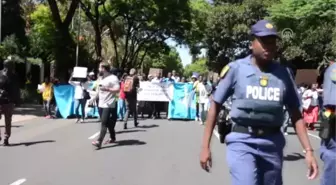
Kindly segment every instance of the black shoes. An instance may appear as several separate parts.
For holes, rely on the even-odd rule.
[[[5,146],[9,146],[9,140],[10,139],[6,138],[5,137],[3,145]]]

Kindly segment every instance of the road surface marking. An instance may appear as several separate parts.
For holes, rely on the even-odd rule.
[[[98,132],[94,134],[88,138],[90,140],[95,138],[101,133],[99,132]]]
[[[315,138],[320,140],[320,137],[316,135],[309,133],[308,134],[308,135]]]
[[[10,184],[11,185],[20,185],[26,181],[26,179],[20,179]]]

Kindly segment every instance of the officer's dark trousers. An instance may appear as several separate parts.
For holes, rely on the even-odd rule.
[[[232,131],[230,134],[226,136],[227,150],[227,160],[232,180],[232,185],[282,185],[282,173],[283,155],[283,151],[285,144],[285,139],[282,133],[280,132],[277,134],[257,138],[248,134],[237,133]]]
[[[117,109],[116,107],[114,108],[101,108],[101,126],[100,135],[98,139],[98,142],[101,144],[106,134],[108,128],[108,130],[110,135],[110,139],[115,140],[115,131],[114,129],[116,124],[117,118]]]
[[[335,185],[336,183],[336,144],[335,137],[329,139],[321,141],[321,146],[320,150],[321,154],[320,156],[322,161],[324,162],[323,174],[322,175],[321,181],[321,185]]]

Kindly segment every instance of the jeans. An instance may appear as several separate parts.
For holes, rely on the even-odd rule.
[[[110,135],[110,139],[114,140],[116,139],[115,135],[115,131],[114,129],[116,124],[117,118],[117,106],[116,106],[112,108],[100,108],[101,112],[101,129],[98,141],[100,145],[103,141],[107,131],[108,130]]]
[[[282,127],[283,133],[286,133],[287,131],[287,129],[289,125],[290,119],[289,118],[289,114],[287,110],[284,110],[284,115],[283,126]]]
[[[207,110],[205,109],[206,107],[206,103],[198,103],[198,110],[200,121],[205,122],[206,118],[206,114]]]
[[[125,115],[126,111],[126,104],[125,99],[119,99],[118,102],[118,117],[119,119],[123,119]]]
[[[14,104],[8,103],[10,104],[6,104],[0,105],[0,110],[2,115],[3,113],[5,120],[5,138],[7,139],[9,138],[11,134],[11,130],[12,118],[14,108]],[[0,131],[0,135],[1,137],[1,133]]]
[[[51,110],[51,100],[44,100],[43,103],[45,111],[46,116],[51,116],[52,115]]]
[[[125,102],[126,102],[126,112],[124,118],[124,122],[126,125],[129,117],[130,112],[134,113],[133,114],[134,124],[137,125],[137,115],[138,117],[137,110],[137,102],[136,98],[127,98]]]
[[[85,109],[86,101],[88,100],[84,99],[77,99],[75,102],[75,112],[76,116],[79,120],[81,117],[84,121],[85,117]],[[82,113],[80,116],[79,109],[80,108],[81,108],[81,113]]]

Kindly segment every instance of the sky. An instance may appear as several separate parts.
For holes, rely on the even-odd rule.
[[[165,42],[170,46],[175,47],[177,51],[178,52],[180,57],[183,64],[183,66],[185,66],[191,63],[192,61],[192,56],[190,55],[190,51],[188,47],[189,46],[183,45],[177,45],[177,44],[174,40],[170,39],[169,39]],[[206,51],[204,50],[201,51],[201,52],[203,56],[205,55]]]

